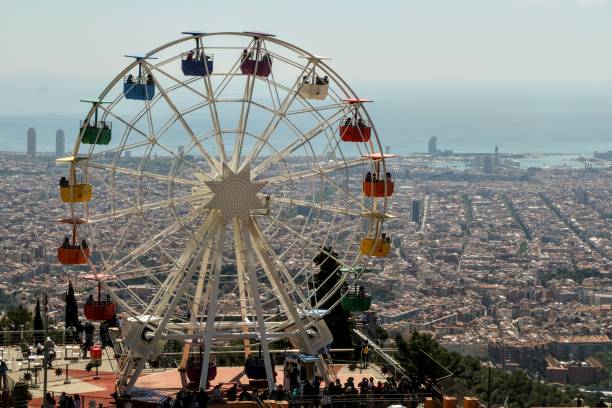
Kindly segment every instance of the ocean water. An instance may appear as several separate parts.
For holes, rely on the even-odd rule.
[[[602,151],[612,150],[612,85],[539,85],[521,84],[515,85],[501,84],[477,85],[452,83],[448,84],[410,84],[398,86],[367,84],[357,90],[360,95],[374,99],[367,107],[384,145],[389,145],[393,153],[404,154],[426,152],[429,137],[438,136],[438,149],[460,152],[492,152],[497,144],[501,153],[567,153],[579,155]],[[26,130],[31,126],[37,130],[37,151],[55,151],[55,131],[60,128],[66,130],[68,150],[75,140],[79,121],[87,112],[87,106],[75,103],[75,93],[44,91],[37,89],[23,92],[10,104],[6,99],[0,102],[0,151],[26,151]]]

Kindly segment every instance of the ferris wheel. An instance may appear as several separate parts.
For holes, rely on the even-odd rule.
[[[127,350],[119,364],[118,393],[129,395],[147,361],[158,358],[169,340],[183,343],[182,378],[205,387],[215,374],[215,354],[238,342],[244,350],[246,375],[267,381],[270,391],[275,387],[275,374],[269,351],[271,343],[286,339],[301,352],[314,356],[319,375],[328,378],[324,359],[334,338],[322,318],[335,306],[356,312],[367,310],[371,298],[354,285],[373,257],[387,257],[391,244],[383,229],[388,199],[395,188],[379,138],[361,99],[328,64],[327,60],[269,34],[257,32],[190,33],[133,59],[91,103],[71,156],[57,160],[69,164],[69,172],[60,182],[61,198],[69,210],[67,236],[57,252],[61,264],[82,265],[81,272],[97,280],[98,294],[86,301],[85,316],[91,320],[108,320],[119,310],[128,316],[121,331]],[[335,273],[321,278],[320,258],[334,261]],[[200,349],[201,360],[191,358],[194,346]]]

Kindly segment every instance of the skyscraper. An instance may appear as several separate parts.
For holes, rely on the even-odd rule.
[[[421,220],[421,200],[417,199],[413,200],[412,199],[411,208],[411,221],[418,224]]]
[[[58,129],[56,132],[56,157],[60,157],[64,156],[65,152],[65,133],[62,129]]]
[[[27,155],[31,157],[35,157],[36,153],[36,130],[33,128],[29,128],[27,131]]]
[[[428,152],[430,155],[434,155],[438,153],[437,142],[437,138],[438,137],[434,136],[430,138],[428,144]]]

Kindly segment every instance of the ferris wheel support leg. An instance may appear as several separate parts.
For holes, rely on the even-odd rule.
[[[256,312],[257,323],[259,327],[259,334],[268,384],[268,391],[276,390],[276,385],[274,377],[274,368],[272,364],[265,324],[263,310],[259,290],[257,276],[255,270],[255,259],[249,234],[243,234],[242,230],[237,219],[235,226],[239,227],[235,230],[236,236],[244,239],[243,245],[246,249],[247,259],[246,268],[248,272],[248,278],[253,297],[253,301]]]
[[[201,373],[199,385],[199,389],[206,389],[209,361],[210,363],[210,354],[212,346],[212,341],[215,329],[214,322],[217,311],[219,290],[223,263],[223,256],[226,232],[227,226],[223,220],[220,218],[217,224],[216,237],[215,263],[214,274],[212,281],[212,287],[207,307],[206,320],[206,325],[204,333],[204,353],[203,360],[201,364]]]
[[[197,317],[200,312],[202,303],[202,297],[207,269],[209,263],[211,251],[211,247],[209,244],[202,259],[194,300],[192,305],[192,309],[190,323],[187,333],[192,335],[198,323]],[[179,370],[180,374],[182,387],[186,388],[188,381],[185,371],[191,347],[190,342],[185,342],[179,366]]]
[[[246,251],[240,228],[239,219],[234,217],[232,221],[234,234],[237,272],[238,294],[241,318],[243,322],[246,322],[248,318],[248,300],[256,301],[255,299],[258,295],[251,290],[251,293],[247,292],[247,277],[246,270],[248,270],[248,264],[245,263],[245,251]],[[251,352],[250,341],[246,336],[243,340],[245,359],[250,357]],[[242,325],[242,333],[248,333],[250,328],[246,325]]]
[[[155,330],[155,335],[151,340],[151,344],[155,344],[160,338],[165,329],[167,323],[173,315],[172,311],[175,310],[179,302],[183,299],[182,295],[191,282],[191,280],[196,269],[197,262],[193,261],[193,256],[196,251],[200,254],[204,249],[200,244],[210,231],[218,225],[218,217],[217,212],[211,212],[208,217],[198,228],[195,234],[195,238],[192,238],[189,244],[184,250],[179,261],[180,268],[177,272],[176,276],[182,276],[185,271],[185,276],[182,278],[180,286],[174,290],[167,296],[174,295],[169,305],[165,301],[161,301],[156,310],[157,314],[161,316],[162,308],[167,305],[164,316]],[[133,388],[148,359],[153,351],[154,347],[149,347],[147,351],[140,359],[132,374],[129,372],[121,373],[122,382],[117,385],[125,387],[126,393],[129,394]],[[165,296],[163,300],[169,300]],[[129,376],[129,382],[125,383]],[[198,254],[195,258],[199,258]]]
[[[278,295],[282,306],[297,329],[297,335],[302,338],[305,348],[305,352],[313,355],[317,354],[311,345],[305,325],[280,278],[280,271],[275,270],[275,263],[271,258],[268,247],[255,222],[250,217],[246,222],[248,230],[252,240],[255,253],[272,285],[274,290]],[[326,383],[330,383],[330,378],[326,370],[322,370],[321,373]]]

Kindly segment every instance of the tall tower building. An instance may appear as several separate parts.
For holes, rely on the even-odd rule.
[[[428,152],[430,155],[434,155],[438,153],[437,142],[437,138],[438,137],[434,136],[430,138],[428,142]]]
[[[419,224],[421,220],[421,200],[416,199],[411,201],[411,221],[415,223]]]
[[[56,157],[60,157],[64,156],[65,152],[65,133],[62,129],[58,129],[56,132]]]
[[[27,155],[31,157],[35,157],[36,153],[36,130],[33,128],[29,128],[27,131]]]

